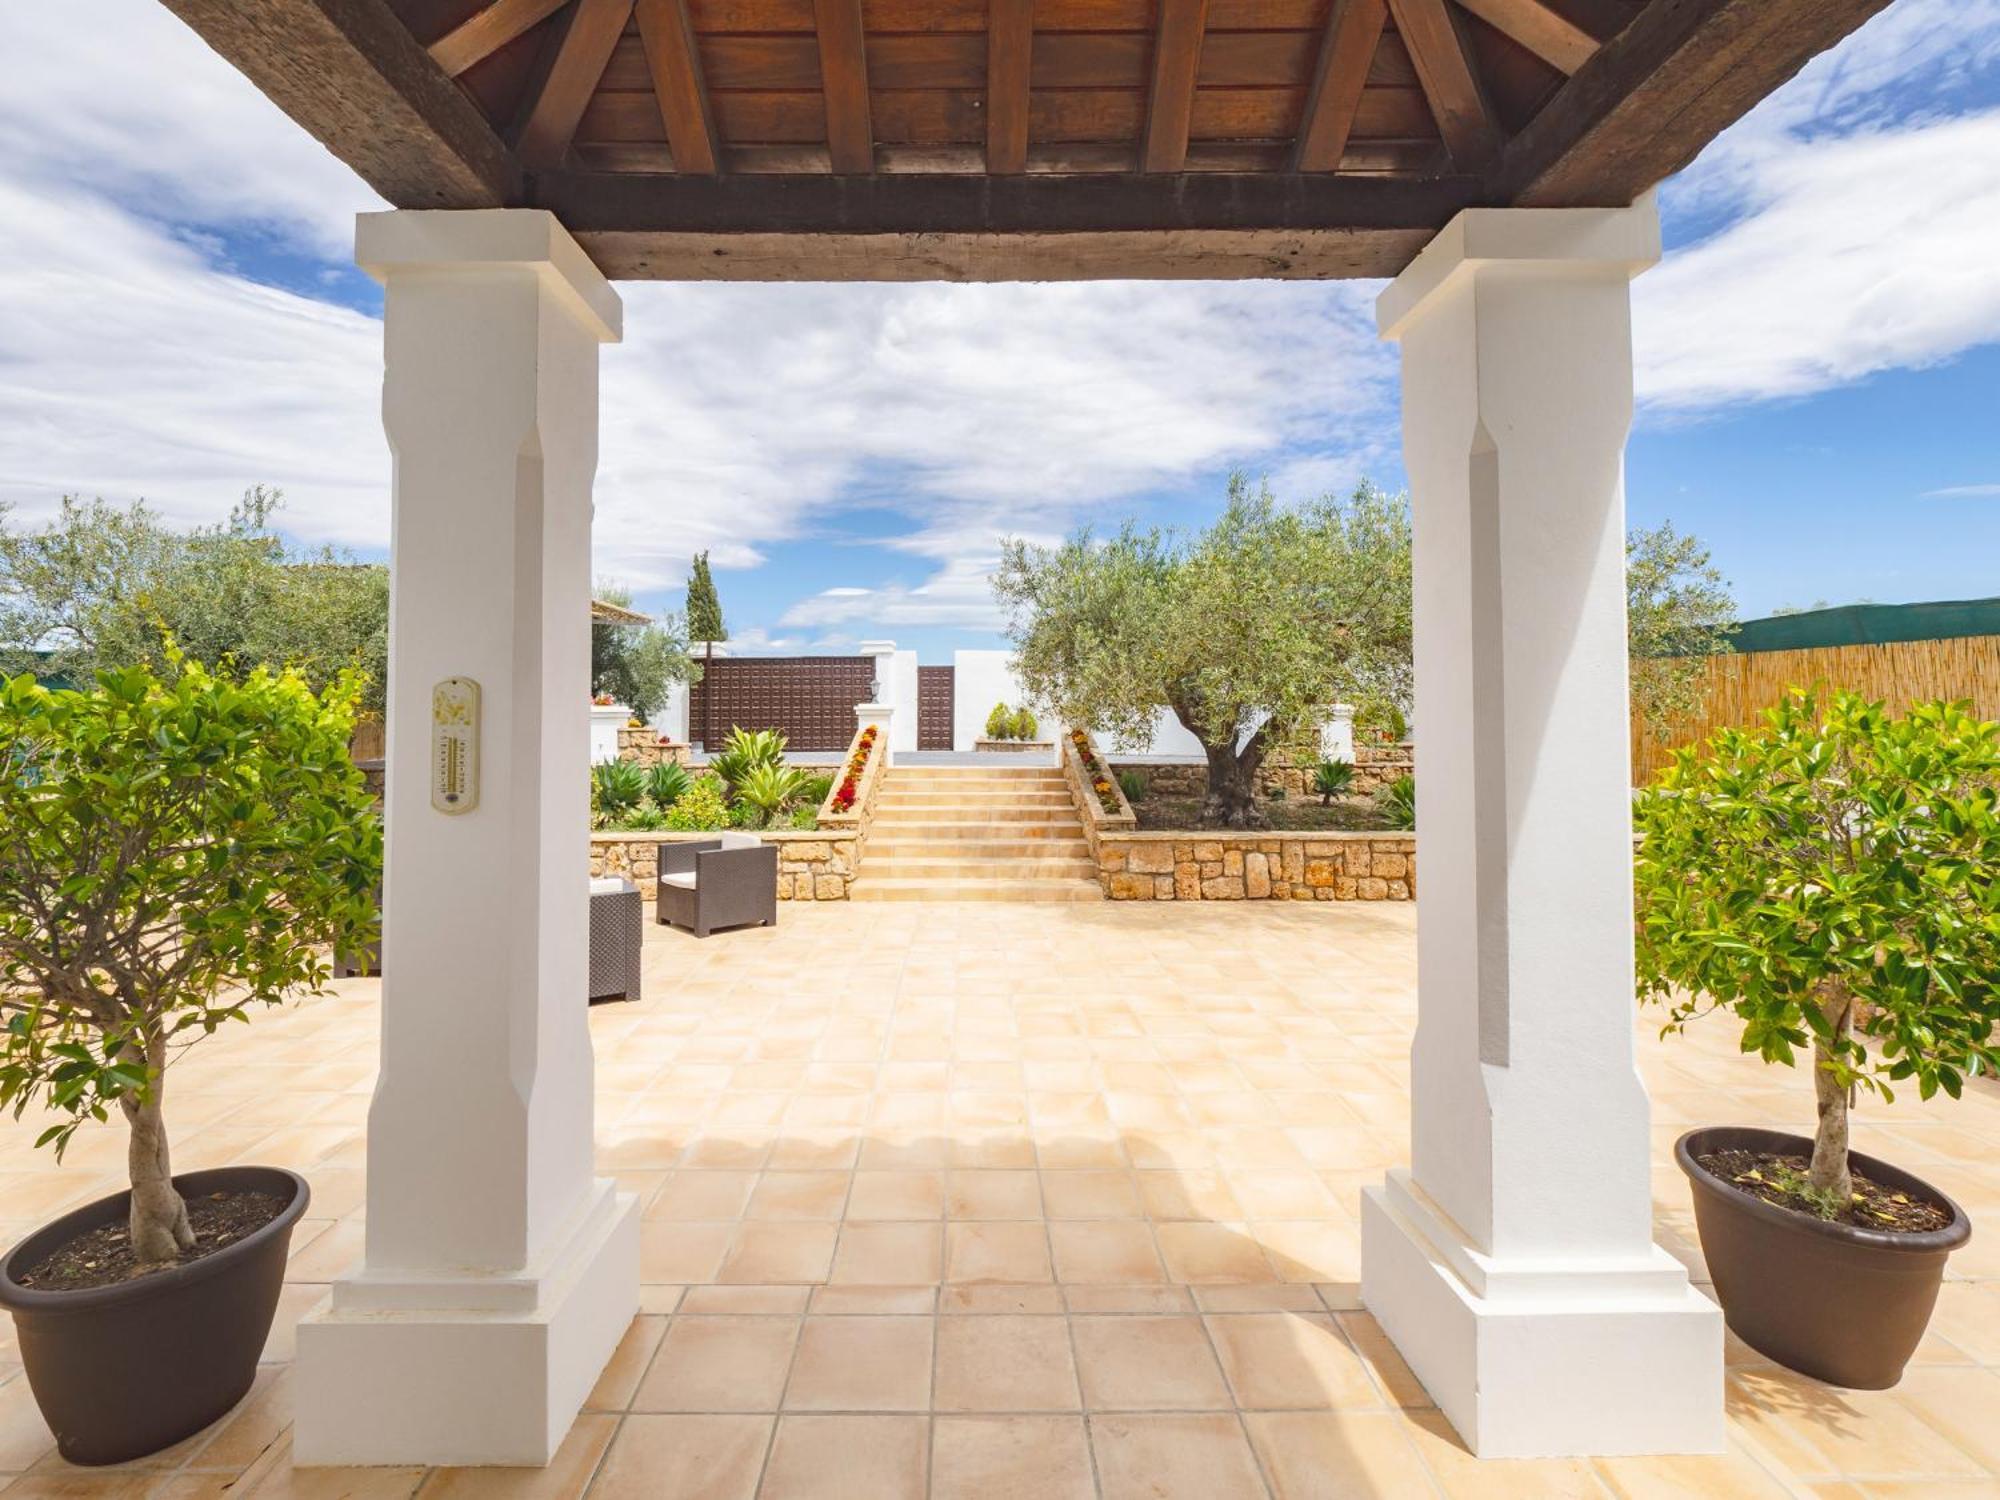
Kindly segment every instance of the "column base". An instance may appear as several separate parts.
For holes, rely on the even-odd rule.
[[[301,1465],[547,1465],[638,1309],[639,1219],[637,1200],[603,1178],[565,1241],[540,1263],[510,1276],[420,1283],[361,1275],[336,1284],[333,1297],[305,1317],[298,1328],[294,1462]]]
[[[1656,1245],[1644,1257],[1617,1262],[1502,1264],[1474,1249],[1457,1226],[1400,1170],[1364,1193],[1362,1208],[1362,1299],[1470,1450],[1482,1458],[1717,1452],[1723,1448],[1723,1325],[1720,1310],[1689,1283],[1684,1267]]]

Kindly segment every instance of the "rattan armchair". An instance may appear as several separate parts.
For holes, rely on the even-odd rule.
[[[778,852],[775,846],[764,844],[753,834],[725,831],[711,840],[659,844],[657,853],[658,887],[656,921],[691,930],[697,938],[719,928],[750,924],[775,925]]]

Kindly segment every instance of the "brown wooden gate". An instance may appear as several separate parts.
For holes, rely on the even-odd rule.
[[[868,701],[874,669],[873,657],[731,657],[704,663],[704,678],[690,689],[689,738],[718,751],[732,728],[777,729],[786,735],[790,751],[843,751],[850,743],[856,728],[855,705]]]
[[[955,730],[954,715],[955,695],[954,668],[950,666],[918,666],[918,749],[925,751],[949,751],[954,749]]]

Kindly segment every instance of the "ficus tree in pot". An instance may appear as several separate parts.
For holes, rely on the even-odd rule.
[[[1957,1098],[1970,1075],[2000,1071],[1994,1028],[2000,1020],[2000,725],[1979,720],[1963,703],[1926,703],[1897,716],[1855,695],[1794,692],[1752,729],[1724,729],[1702,747],[1685,749],[1635,803],[1638,973],[1643,997],[1665,1007],[1669,1033],[1713,1012],[1732,1013],[1742,1026],[1741,1047],[1773,1063],[1810,1065],[1817,1111],[1803,1181],[1751,1181],[1762,1197],[1828,1222],[1822,1238],[1853,1227],[1864,1241],[1892,1228],[1896,1202],[1925,1201],[1942,1215],[1950,1200],[1885,1164],[1861,1163],[1875,1184],[1894,1176],[1887,1198],[1859,1196],[1849,1138],[1850,1100],[1863,1090],[1891,1098],[1899,1086]],[[1704,1241],[1727,1308],[1730,1297],[1703,1219]],[[1852,1343],[1853,1328],[1831,1330]]]

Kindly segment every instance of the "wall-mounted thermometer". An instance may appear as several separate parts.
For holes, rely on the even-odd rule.
[[[453,676],[437,682],[432,693],[432,806],[445,814],[464,814],[477,806],[479,791],[479,753],[480,687],[474,679]]]

